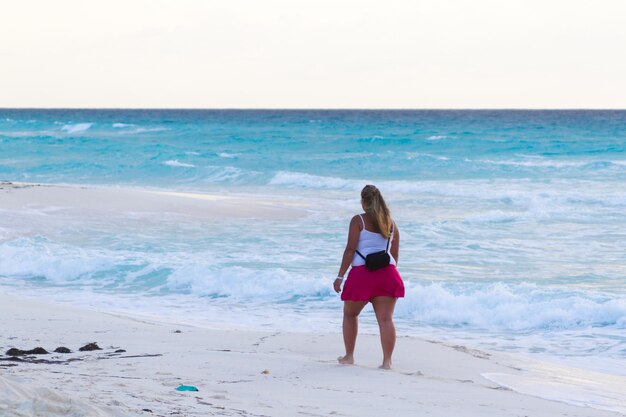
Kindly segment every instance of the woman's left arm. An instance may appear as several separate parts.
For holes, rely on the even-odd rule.
[[[391,254],[395,260],[397,265],[399,259],[399,255],[400,237],[399,230],[397,226],[394,221],[394,234],[390,250]]]

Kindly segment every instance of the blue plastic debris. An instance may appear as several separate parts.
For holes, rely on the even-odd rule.
[[[178,391],[199,391],[197,387],[193,386],[181,385],[175,389]]]

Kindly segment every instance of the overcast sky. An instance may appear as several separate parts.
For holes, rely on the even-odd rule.
[[[626,108],[626,0],[268,0],[4,0],[0,12],[0,107],[168,107],[219,108]]]

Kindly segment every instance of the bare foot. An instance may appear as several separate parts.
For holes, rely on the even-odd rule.
[[[379,369],[388,370],[392,369],[391,368],[391,361],[383,361],[383,363],[380,367],[379,365]]]
[[[339,364],[347,365],[351,365],[354,364],[354,358],[351,356],[347,355],[345,356],[341,356],[337,358]]]

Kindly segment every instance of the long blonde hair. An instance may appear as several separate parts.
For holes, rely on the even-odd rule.
[[[391,214],[378,188],[373,185],[367,185],[362,189],[361,194],[362,202],[366,213],[370,214],[372,219],[378,228],[380,233],[386,238],[389,238],[391,231],[392,223]]]

